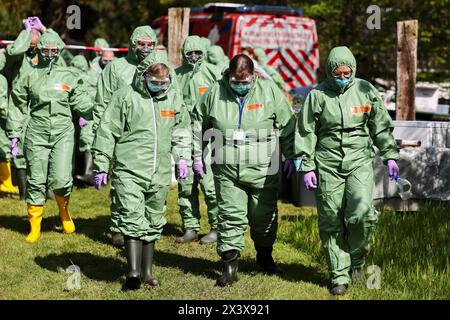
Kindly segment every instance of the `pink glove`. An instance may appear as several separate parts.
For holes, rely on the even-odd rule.
[[[193,169],[194,173],[201,177],[202,178],[206,175],[203,163],[203,161],[202,157],[196,157],[194,160]]]
[[[390,179],[393,180],[394,180],[398,177],[399,173],[399,168],[395,160],[389,159],[387,162],[388,170]]]
[[[290,179],[293,173],[296,171],[295,168],[294,164],[292,160],[287,160],[284,162],[284,166],[283,171],[285,174],[287,179]]]
[[[35,29],[41,32],[44,32],[46,29],[38,17],[34,16],[36,17],[29,17],[32,29]]]
[[[25,28],[28,32],[31,32],[31,29],[33,29],[32,24],[32,22],[30,18],[25,19],[23,20],[23,24]]]
[[[81,117],[79,119],[79,124],[80,128],[81,128],[85,127],[88,123],[89,122],[85,119]]]
[[[11,154],[14,158],[17,157],[17,156],[19,152],[18,145],[19,139],[17,138],[12,138],[10,146]]]
[[[178,161],[178,178],[181,179],[186,179],[188,175],[188,168],[186,160],[182,159]]]
[[[307,189],[316,189],[317,187],[317,179],[316,175],[314,171],[310,171],[304,174],[304,184],[306,188]]]
[[[94,180],[95,188],[98,190],[100,190],[102,185],[106,185],[107,183],[108,178],[108,174],[104,172],[100,172],[100,173],[95,174]]]

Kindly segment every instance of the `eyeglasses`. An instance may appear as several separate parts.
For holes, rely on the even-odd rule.
[[[338,78],[342,78],[342,76],[346,78],[350,78],[352,75],[352,70],[348,71],[340,72],[333,71],[332,73],[333,77]]]
[[[54,55],[58,54],[59,49],[57,48],[48,48],[44,47],[43,49],[42,47],[42,53],[45,55],[50,55],[48,54]]]
[[[160,79],[150,74],[146,74],[148,73],[144,74],[144,78],[146,82],[151,82],[153,85],[161,87],[162,90],[167,90],[171,83],[171,79],[170,76],[169,76],[164,79]]]
[[[138,48],[144,48],[154,49],[156,44],[156,42],[152,40],[138,40],[136,46]]]
[[[239,79],[239,80],[232,76],[231,78],[230,76],[230,84],[247,85],[251,85],[254,80],[254,75],[252,75],[243,80]]]

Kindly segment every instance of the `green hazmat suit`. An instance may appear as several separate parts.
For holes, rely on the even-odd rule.
[[[38,58],[37,54],[29,54],[27,52],[30,47],[30,43],[32,38],[32,34],[26,30],[22,30],[14,42],[6,47],[4,54],[4,62],[5,64],[4,73],[7,79],[11,89],[12,89],[19,78],[27,74],[38,62]],[[23,151],[23,146],[21,142],[19,145],[19,154],[14,158],[12,158],[12,162],[17,169],[26,169],[26,163]],[[23,119],[26,123],[27,118]],[[22,142],[24,137],[23,136],[21,140]]]
[[[206,61],[206,55],[205,41],[198,36],[189,36],[184,41],[181,52],[183,61],[182,66],[176,69],[177,78],[184,101],[189,111],[192,112],[193,106],[221,76],[220,70]],[[200,229],[200,215],[199,192],[198,188],[199,184],[205,196],[205,201],[207,205],[208,219],[209,224],[212,230],[216,230],[217,226],[217,214],[218,210],[213,175],[208,163],[205,163],[206,167],[206,175],[201,179],[193,174],[191,166],[189,169],[190,174],[187,179],[178,181],[178,204],[180,208],[180,214],[182,218],[184,230],[193,230],[198,232]],[[203,55],[194,67],[187,61],[186,54],[191,51],[202,51]]]
[[[333,286],[349,284],[349,269],[363,267],[371,238],[378,218],[372,203],[374,188],[373,160],[374,154],[372,146],[375,145],[380,151],[380,155],[385,162],[389,159],[398,159],[399,155],[392,132],[393,123],[378,92],[369,82],[355,77],[356,71],[356,61],[348,47],[337,47],[331,50],[326,65],[327,79],[309,93],[298,119],[298,133],[296,143],[296,153],[302,157],[301,171],[307,172],[315,169],[318,180],[318,187],[316,193],[320,238],[322,242],[331,275],[331,282]],[[348,66],[353,70],[350,81],[343,89],[337,85],[331,71],[340,65]]]
[[[280,73],[278,72],[272,67],[267,64],[267,57],[265,53],[264,49],[258,48],[254,48],[254,52],[257,57],[258,63],[264,71],[268,74],[281,90],[285,90],[287,89],[286,84]]]
[[[112,174],[112,202],[111,206],[112,218],[112,231],[128,236],[151,242],[160,238],[163,227],[166,223],[164,216],[166,198],[170,187],[172,170],[171,159],[171,153],[177,163],[181,158],[190,161],[192,144],[192,132],[188,110],[184,105],[181,94],[172,86],[161,95],[152,98],[147,89],[143,74],[152,65],[156,63],[163,63],[169,65],[162,52],[154,50],[138,65],[132,85],[124,87],[116,93],[104,113],[97,130],[92,150],[94,159],[94,172],[108,172],[111,160],[114,164]]]
[[[134,30],[130,38],[129,50],[126,56],[121,58],[115,59],[112,62],[108,63],[102,72],[97,84],[97,91],[95,101],[93,116],[94,120],[93,129],[95,131],[103,113],[111,100],[113,94],[122,87],[126,86],[131,84],[138,64],[138,60],[136,54],[136,45],[139,38],[148,37],[157,41],[156,34],[150,26],[140,26]]]
[[[76,68],[81,72],[80,76],[85,83],[86,87],[89,97],[93,105],[97,88],[97,82],[100,74],[89,68],[88,62],[83,55],[77,55],[71,60],[70,66]],[[91,146],[93,142],[94,137],[93,128],[93,121],[89,121],[87,125],[79,129],[79,137],[77,145],[79,153],[86,152],[90,151]]]
[[[208,54],[208,62],[216,66],[219,70],[223,71],[228,68],[229,64],[229,59],[225,54],[223,50],[220,46],[214,45],[207,50]]]
[[[201,155],[204,145],[198,138],[199,132],[203,135],[211,128],[214,141],[211,145],[213,150],[211,166],[214,177],[219,210],[218,217],[218,238],[217,251],[219,255],[230,250],[243,251],[247,223],[251,228],[251,236],[256,246],[271,247],[276,239],[278,220],[277,201],[280,178],[279,171],[279,154],[277,148],[279,141],[284,155],[287,159],[293,159],[294,151],[295,118],[293,111],[283,93],[272,81],[256,78],[252,87],[245,97],[245,101],[241,101],[229,85],[229,73],[226,69],[222,80],[215,83],[195,107],[192,115],[194,132],[194,148],[196,156]]]
[[[51,64],[47,63],[40,54],[38,65],[27,74],[19,78],[11,93],[10,105],[8,113],[7,132],[9,138],[21,138],[24,131],[24,147],[27,170],[27,190],[25,198],[26,202],[31,205],[43,205],[46,199],[46,184],[57,195],[66,197],[70,194],[72,186],[72,169],[74,142],[74,126],[72,120],[72,111],[87,119],[92,119],[92,104],[86,92],[85,85],[80,76],[73,68],[60,66],[56,60]],[[43,34],[38,45],[38,52],[42,52],[44,46],[50,44],[56,45],[60,51],[64,48],[64,44],[57,33],[48,28]],[[27,116],[29,111],[29,120],[25,128],[24,120]]]

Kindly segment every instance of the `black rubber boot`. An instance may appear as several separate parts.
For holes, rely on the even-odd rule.
[[[128,237],[125,237],[125,247],[128,269],[126,280],[126,287],[131,290],[135,290],[140,288],[141,280],[142,249],[143,245],[142,240],[132,238]]]
[[[202,237],[199,242],[202,244],[207,244],[217,242],[217,231],[212,229],[211,229],[209,233]]]
[[[87,151],[88,152],[84,152],[84,171],[83,175],[75,175],[74,177],[75,179],[80,181],[87,185],[92,186],[94,186],[93,175],[93,160],[91,152]]]
[[[116,233],[112,234],[112,242],[113,246],[118,247],[123,247],[124,245],[124,238],[122,234],[120,233]]]
[[[158,279],[153,278],[152,274],[152,270],[154,250],[155,243],[153,242],[143,242],[142,251],[142,262],[141,277],[143,282],[153,287],[155,287],[159,285],[159,283]]]
[[[176,238],[176,242],[179,243],[186,243],[194,241],[197,241],[198,237],[198,235],[196,231],[194,230],[187,229],[184,234],[183,236]]]
[[[222,287],[231,285],[238,280],[237,274],[238,268],[238,259],[240,255],[239,251],[235,250],[230,250],[222,254],[222,260],[224,263],[224,270],[222,276],[216,280],[216,285]]]
[[[272,256],[272,252],[273,248],[272,246],[268,247],[266,247],[255,245],[256,253],[256,261],[257,263],[266,273],[271,274],[282,274],[283,270],[275,263]]]
[[[21,200],[24,200],[25,198],[26,188],[27,176],[26,169],[16,169],[18,186],[19,190],[19,196]]]
[[[347,285],[337,285],[333,287],[332,286],[331,293],[334,295],[341,295],[339,296],[345,295],[347,287]]]

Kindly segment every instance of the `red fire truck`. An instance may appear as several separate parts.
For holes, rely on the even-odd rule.
[[[208,38],[213,44],[221,46],[230,58],[239,53],[242,47],[263,48],[268,56],[268,64],[272,66],[279,71],[291,89],[310,86],[316,82],[316,72],[319,66],[319,47],[315,21],[303,16],[303,11],[291,7],[215,3],[199,8],[192,8],[190,15],[189,34]],[[166,15],[154,20],[150,25],[158,32],[159,42],[167,46],[168,19]]]

